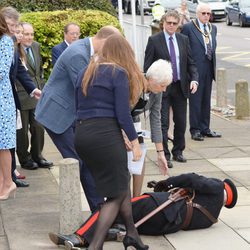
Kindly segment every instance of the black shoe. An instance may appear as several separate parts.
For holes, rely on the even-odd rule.
[[[173,168],[173,162],[172,164],[171,160],[167,160],[168,168]]]
[[[133,238],[127,235],[124,238],[123,243],[125,250],[130,246],[133,246],[135,249],[140,250],[148,250],[149,248],[149,246],[147,245],[141,245]]]
[[[48,161],[45,159],[40,159],[36,161],[35,161],[38,165],[39,168],[49,168],[53,166],[53,162]]]
[[[29,187],[29,183],[28,183],[25,181],[18,179],[17,179],[14,181],[17,187]]]
[[[120,242],[123,241],[124,237],[126,233],[125,229],[124,231],[123,228],[121,230],[117,228],[113,228],[113,227],[109,229],[105,239],[105,241],[116,241]]]
[[[203,135],[199,132],[195,132],[195,133],[191,135],[191,138],[196,141],[204,141],[204,139]]]
[[[66,240],[67,241],[71,243],[74,248],[74,246],[78,247],[82,247],[86,246],[87,242],[85,242],[83,238],[75,234],[67,235],[52,233],[50,231],[49,236],[50,239],[54,244],[59,245],[65,245]]]
[[[182,155],[180,153],[179,155],[175,155],[173,156],[173,160],[179,162],[183,163],[187,162],[186,158]]]
[[[21,167],[28,170],[36,170],[38,167],[37,162],[36,164],[33,160],[29,160],[24,163],[21,163]]]
[[[215,132],[215,131],[210,130],[207,132],[201,134],[205,137],[216,138],[220,138],[221,136],[221,134]]]

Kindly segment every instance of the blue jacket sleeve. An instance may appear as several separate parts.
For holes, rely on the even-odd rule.
[[[115,107],[115,111],[118,122],[120,126],[125,132],[129,139],[131,141],[137,138],[137,134],[134,127],[131,114],[129,100],[129,84],[127,74],[122,70],[118,70],[117,75],[116,73],[113,79],[114,93]]]

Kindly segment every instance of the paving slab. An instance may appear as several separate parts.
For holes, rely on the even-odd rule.
[[[169,241],[176,249],[181,250],[192,250],[196,249],[209,250],[213,249],[214,250],[225,250],[223,249],[232,250],[239,250],[237,249],[245,250],[249,249],[249,244],[233,230],[223,223],[224,222],[219,221],[218,223],[209,228],[205,229],[189,231],[180,231],[176,233],[167,235]]]
[[[10,250],[55,250],[66,249],[63,247],[59,247],[52,243],[50,240],[48,236],[48,230],[47,232],[43,231],[30,232],[18,231],[17,233],[13,234],[9,234]]]
[[[226,208],[222,210],[220,216],[220,220],[224,222],[224,223],[232,228],[236,229],[243,228],[249,228],[250,226],[250,207],[248,206],[241,206],[235,205],[237,206],[232,209],[226,209]]]
[[[250,171],[227,171],[229,172],[225,172],[233,179],[238,181],[237,182],[241,183],[241,185],[246,186],[250,186]]]
[[[249,245],[250,243],[250,227],[248,228],[246,228],[236,229],[236,232],[244,238],[248,243]]]
[[[0,249],[3,250],[10,250],[8,242],[6,236],[0,236]]]
[[[168,241],[164,236],[141,236],[142,240],[144,244],[149,245],[149,249],[156,250],[160,249],[169,250],[173,250],[175,249]],[[122,242],[106,242],[104,245],[104,250],[108,250],[112,249],[119,250],[124,250],[124,246],[123,246]]]

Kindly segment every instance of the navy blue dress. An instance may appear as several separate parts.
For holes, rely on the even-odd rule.
[[[78,79],[76,91],[77,125],[76,123],[75,145],[77,152],[80,157],[86,164],[94,178],[98,193],[104,197],[115,197],[128,189],[130,175],[129,174],[127,164],[127,153],[121,130],[123,129],[131,141],[137,138],[137,134],[134,128],[132,118],[130,113],[129,96],[129,84],[127,74],[125,70],[119,67],[115,67],[109,64],[101,64],[98,68],[94,78],[88,88],[87,96],[83,95],[81,86],[84,70],[80,75]]]

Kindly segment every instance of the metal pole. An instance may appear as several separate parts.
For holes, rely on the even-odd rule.
[[[131,1],[132,17],[132,22],[133,38],[133,44],[134,50],[136,57],[136,59],[138,59],[137,50],[137,44],[136,29],[136,19],[135,4],[135,0],[133,0]]]
[[[118,0],[118,11],[119,21],[122,28],[123,28],[123,13],[122,4],[122,0]]]
[[[140,10],[141,20],[141,24],[144,25],[144,11],[143,4],[143,0],[140,0]]]

